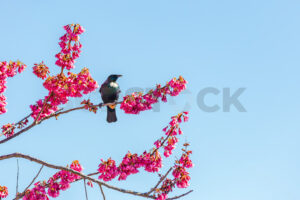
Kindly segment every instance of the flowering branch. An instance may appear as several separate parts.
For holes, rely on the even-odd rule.
[[[189,191],[183,194],[170,198],[166,199],[167,200],[171,200],[178,199],[191,193],[192,192],[194,191],[192,190]]]
[[[23,127],[21,126],[25,123],[23,122],[26,122],[31,115],[30,113],[29,115],[28,115],[22,119],[18,122],[14,124],[13,124],[5,130],[3,130],[3,126],[2,129],[3,131],[0,135],[0,137],[7,134],[11,135],[13,135],[8,133],[11,132],[14,128],[15,130],[16,126]]]
[[[50,114],[50,115],[43,118],[35,123],[33,123],[27,127],[26,127],[15,133],[8,134],[10,135],[10,136],[2,140],[0,140],[0,144],[4,143],[12,139],[29,130],[35,126],[40,124],[44,121],[51,118],[55,117],[56,118],[61,115],[77,110],[87,109],[86,108],[86,106],[82,106],[78,107],[70,109],[63,111],[63,108],[62,108],[58,110],[54,113]],[[17,123],[11,126],[7,129],[1,128],[4,130],[0,136],[7,135],[7,133],[12,132],[12,130],[14,130],[18,124],[26,124],[24,123],[25,121],[27,125],[28,119],[32,114],[29,114]],[[101,104],[101,107],[109,105],[113,104],[112,103],[109,103],[105,104]],[[120,104],[120,102],[117,102],[117,104]],[[95,109],[98,106],[94,106]]]
[[[162,181],[164,181],[170,172],[172,171],[173,167],[171,167],[166,173],[164,176],[162,176],[155,186],[147,193],[149,195],[153,192],[155,191]]]
[[[175,185],[180,188],[184,188],[188,186],[189,176],[185,169],[193,166],[189,157],[192,151],[187,151],[187,143],[183,152],[184,152],[179,161],[172,167],[168,171],[149,192],[142,193],[126,190],[109,185],[107,183],[99,181],[91,177],[92,176],[100,173],[99,179],[102,179],[107,182],[119,175],[119,180],[125,180],[129,175],[137,173],[139,167],[144,167],[146,171],[153,173],[158,171],[162,166],[162,159],[158,151],[162,147],[164,147],[166,153],[164,153],[165,157],[169,157],[175,144],[174,142],[170,143],[171,139],[178,141],[176,137],[177,133],[182,134],[179,125],[182,121],[187,121],[187,112],[182,112],[175,116],[173,116],[171,121],[167,127],[163,129],[168,138],[168,144],[164,146],[164,142],[160,143],[156,140],[155,147],[149,152],[145,152],[139,156],[136,154],[127,153],[118,167],[115,165],[115,161],[110,158],[106,161],[101,160],[102,162],[99,166],[98,173],[94,173],[87,175],[81,173],[82,168],[77,160],[71,164],[71,167],[62,167],[53,165],[27,155],[17,153],[1,156],[0,155],[0,160],[16,157],[23,158],[46,166],[52,168],[62,170],[49,179],[48,182],[39,182],[35,183],[35,187],[20,194],[17,194],[16,199],[20,198],[24,196],[23,200],[36,199],[36,200],[47,199],[46,197],[45,188],[48,187],[48,194],[53,197],[57,197],[59,194],[59,190],[64,190],[68,188],[70,184],[81,179],[90,181],[88,183],[92,182],[97,184],[100,186],[104,186],[118,191],[152,199],[161,200],[167,199],[167,195]],[[174,180],[166,179],[168,175],[172,170],[173,172]],[[158,195],[150,195],[153,191]],[[163,181],[163,185],[159,188],[158,187]],[[102,189],[101,193],[104,194]],[[58,180],[62,180],[59,183]]]
[[[19,153],[12,153],[14,154],[9,154],[0,156],[0,160],[4,160],[12,158],[21,158],[26,159],[33,162],[40,164],[49,168],[66,171],[70,172],[75,175],[78,175],[82,179],[86,179],[95,183],[102,186],[102,185],[110,189],[118,191],[124,193],[131,194],[137,196],[145,197],[147,198],[156,199],[156,197],[148,194],[124,189],[113,186],[95,179],[87,175],[85,175],[80,172],[74,170],[70,168],[47,163],[47,162],[41,160],[30,156]],[[24,193],[20,193],[16,199],[21,198]],[[176,199],[180,197],[172,197],[174,198],[169,198],[172,199]],[[188,192],[188,193],[192,192],[192,190]],[[40,170],[38,174],[40,173],[41,169]],[[1,193],[1,189],[0,187],[0,191]],[[36,178],[38,176],[37,174]],[[31,182],[30,186],[32,184]],[[185,195],[187,194],[182,194]]]
[[[98,184],[102,185],[110,189],[118,191],[124,193],[126,193],[138,196],[150,198],[155,199],[155,197],[153,196],[145,194],[147,193],[142,193],[129,190],[127,190],[113,186],[95,179],[89,176],[85,175],[80,172],[79,172],[67,167],[57,166],[59,165],[50,164],[46,162],[30,156],[19,153],[12,153],[14,154],[9,154],[1,156],[0,155],[0,160],[3,160],[13,158],[21,158],[29,160],[33,162],[35,162],[45,166],[49,168],[66,171],[70,172],[75,175],[77,175],[83,179],[86,179],[95,183]]]
[[[161,88],[157,86],[158,89],[150,91],[144,95],[135,96],[136,94],[134,93],[130,95],[125,96],[123,100],[118,102],[113,103],[109,103],[103,104],[105,103],[95,104],[91,103],[89,100],[85,100],[80,104],[84,104],[84,106],[80,106],[63,111],[63,109],[58,109],[53,113],[48,114],[43,116],[42,118],[40,117],[47,104],[47,101],[52,98],[52,92],[44,101],[44,103],[40,103],[42,108],[35,115],[35,122],[23,129],[16,133],[14,133],[14,128],[15,130],[16,125],[9,127],[9,129],[5,129],[6,124],[1,128],[4,130],[1,135],[6,135],[7,137],[6,139],[0,140],[0,144],[4,143],[25,132],[29,130],[35,126],[48,119],[54,117],[56,118],[61,115],[77,110],[81,110],[85,109],[96,113],[98,108],[101,108],[105,106],[121,104],[121,109],[125,110],[126,113],[132,113],[137,114],[140,112],[151,108],[151,104],[157,102],[159,97],[163,93],[169,93],[161,91],[170,91],[170,89],[165,89],[171,86],[172,84],[175,89],[174,83],[179,84],[178,88],[183,88],[187,82],[181,77],[177,79],[172,79],[166,86]],[[16,124],[20,124],[26,121],[27,124],[29,115]],[[152,98],[149,102],[145,100],[141,101],[141,98],[150,99]],[[150,97],[149,96],[155,94],[158,96]],[[175,90],[178,92],[180,89]],[[34,114],[32,113],[30,115],[31,116]],[[40,119],[37,121],[38,117]]]
[[[41,110],[39,112],[33,123],[33,124],[37,124],[41,114],[41,112],[42,114],[45,108],[47,103],[52,96],[53,94],[53,92],[51,92],[49,96],[45,99]]]

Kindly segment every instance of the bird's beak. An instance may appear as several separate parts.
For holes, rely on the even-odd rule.
[[[118,77],[122,77],[122,75],[117,75]]]

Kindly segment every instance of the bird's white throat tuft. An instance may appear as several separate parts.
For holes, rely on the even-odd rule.
[[[109,86],[110,84],[110,87],[117,88],[118,86],[119,85],[115,82],[110,82]]]

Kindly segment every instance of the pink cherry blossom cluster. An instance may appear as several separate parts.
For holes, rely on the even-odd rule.
[[[145,171],[152,172],[157,172],[162,166],[162,159],[158,151],[157,151],[153,154],[151,154],[145,151],[142,155],[138,156],[137,154],[131,154],[130,152],[126,154],[121,163],[119,166],[119,171],[120,175],[118,179],[119,180],[126,180],[127,176],[138,173],[139,172],[138,168],[143,167],[144,167]]]
[[[16,75],[18,73],[16,72],[21,73],[26,67],[26,65],[19,61],[14,62],[10,61],[8,64],[5,60],[4,62],[0,62],[0,114],[4,114],[7,111],[5,107],[7,105],[6,101],[6,97],[2,94],[5,92],[6,88],[6,80],[8,77],[12,77]]]
[[[182,121],[186,122],[188,119],[188,112],[182,112],[181,114],[180,112],[177,116],[173,116],[171,121],[168,126],[166,126],[163,130],[167,136],[166,138],[163,137],[158,140],[154,143],[158,149],[162,144],[163,143],[167,142],[167,145],[164,145],[164,155],[165,157],[169,157],[172,153],[172,151],[175,147],[175,146],[178,142],[177,134],[181,135],[182,133],[181,129],[180,129],[179,125]]]
[[[48,195],[54,198],[58,197],[60,193],[60,190],[65,190],[69,188],[71,183],[75,181],[81,177],[70,172],[62,170],[53,175],[48,181],[38,182],[34,184],[34,188],[30,189],[28,189],[25,193],[23,200],[49,200]],[[81,172],[83,168],[82,167],[77,160],[75,162],[74,160],[70,166],[70,168],[76,171]],[[46,188],[48,188],[48,189],[46,193]]]
[[[48,67],[45,65],[43,61],[42,62],[38,64],[34,64],[33,71],[33,72],[36,76],[40,78],[45,79],[50,72]]]
[[[63,104],[67,103],[69,101],[69,97],[82,97],[83,94],[87,94],[95,90],[98,86],[97,82],[92,78],[87,68],[83,68],[80,73],[76,74],[69,72],[67,77],[63,74],[59,74],[55,76],[49,76],[43,84],[45,88],[49,91],[49,95],[44,98],[49,100],[46,102],[42,100],[37,101],[37,104],[31,106],[32,113],[32,117],[35,119],[45,104],[47,109],[44,109],[40,116],[39,120],[44,117],[49,115],[58,110],[57,106]]]
[[[63,27],[68,32],[60,38],[61,42],[59,43],[62,49],[61,52],[56,55],[58,59],[56,64],[61,67],[61,73],[53,76],[49,76],[49,69],[42,61],[40,64],[36,64],[33,68],[34,74],[43,79],[47,78],[42,85],[49,91],[49,95],[45,97],[44,100],[40,99],[36,104],[30,106],[32,112],[32,116],[35,120],[39,116],[39,120],[53,113],[58,110],[58,105],[64,104],[68,102],[70,97],[82,97],[83,94],[87,94],[93,91],[99,87],[97,83],[91,76],[88,68],[84,68],[77,74],[70,72],[68,72],[66,76],[63,72],[64,67],[69,70],[74,67],[74,59],[79,58],[80,49],[82,45],[79,42],[79,35],[85,31],[79,24],[72,24]]]
[[[106,161],[105,162],[102,158],[100,163],[99,166],[98,171],[100,174],[99,179],[101,179],[105,181],[109,181],[113,179],[117,176],[119,176],[118,180],[126,180],[126,179],[129,175],[138,173],[139,172],[138,168],[144,167],[145,170],[149,172],[157,172],[162,166],[162,159],[159,153],[160,152],[155,152],[153,155],[147,152],[145,152],[141,155],[135,154],[128,152],[124,157],[122,161],[118,167],[116,166],[115,161],[110,158]]]
[[[70,24],[70,25],[63,26],[67,33],[63,35],[60,39],[60,40],[59,44],[61,48],[61,52],[57,53],[55,57],[57,58],[56,65],[60,66],[63,70],[65,68],[69,70],[75,67],[74,65],[75,61],[80,55],[82,46],[80,42],[79,41],[79,35],[83,33],[85,31],[81,25],[77,24]]]
[[[166,152],[168,152],[166,158],[173,152],[169,150],[170,148],[174,149],[174,143],[170,143],[166,146],[163,144],[170,138],[176,138],[176,143],[178,140],[176,137],[177,132],[182,133],[179,127],[179,123],[187,120],[187,112],[184,112],[172,117],[172,121],[170,123],[164,130],[168,136],[165,138],[163,137],[154,143],[155,147],[150,152],[144,151],[144,153],[140,155],[136,154],[133,154],[129,152],[124,156],[122,161],[119,166],[116,166],[116,162],[110,158],[105,162],[102,158],[98,170],[100,174],[99,178],[105,181],[109,181],[113,179],[118,176],[118,180],[125,180],[129,175],[139,173],[139,168],[143,167],[145,171],[152,172],[158,172],[162,165],[162,158],[159,152],[159,148],[164,146]],[[169,128],[167,131],[168,126]]]
[[[32,116],[35,120],[39,114],[39,119],[37,120],[41,120],[43,118],[48,116],[58,110],[58,107],[49,103],[45,102],[45,101],[41,99],[37,101],[35,105],[30,105],[30,107],[32,111],[31,116],[31,118]],[[45,98],[48,99],[48,97]],[[43,112],[42,110],[43,108]]]
[[[28,120],[27,118],[21,121],[16,124],[12,123],[12,124],[9,123],[5,125],[3,125],[1,129],[2,129],[1,137],[3,135],[7,137],[7,138],[12,136],[13,134],[14,136],[15,130],[16,128],[20,129],[24,127],[26,124],[27,126]]]
[[[8,195],[8,190],[6,186],[0,186],[0,200],[2,198],[6,198]]]
[[[119,173],[120,175],[118,179],[119,180],[126,180],[127,176],[138,173],[138,168],[142,166],[143,160],[144,159],[136,154],[131,154],[129,151],[124,157],[121,163],[118,168]]]
[[[184,149],[184,153],[182,155],[180,159],[174,167],[173,173],[172,173],[175,179],[175,182],[178,188],[185,188],[189,186],[189,182],[190,178],[189,173],[185,170],[188,168],[192,168],[193,166],[193,164],[189,157],[192,152],[193,151],[185,151]]]
[[[116,165],[115,161],[110,158],[106,161],[105,162],[102,158],[101,161],[101,165],[100,163],[98,167],[98,171],[101,175],[100,174],[99,179],[101,179],[105,181],[109,181],[113,179],[117,176],[119,175],[119,171]]]
[[[76,74],[69,72],[68,73],[68,77],[63,74],[59,74],[55,76],[48,77],[43,84],[46,89],[49,90],[49,93],[53,92],[53,98],[48,99],[52,105],[58,105],[67,103],[69,97],[82,97],[83,94],[87,94],[95,90],[98,86],[97,82],[92,78],[87,68],[83,68],[80,73]]]
[[[157,85],[155,90],[150,90],[147,94],[143,95],[143,93],[133,93],[124,97],[120,107],[122,109],[126,112],[124,113],[133,114],[138,114],[142,111],[151,109],[153,104],[158,102],[159,98],[164,102],[168,101],[167,100],[166,96],[168,95],[173,96],[177,96],[180,92],[186,88],[187,81],[181,76],[178,79],[174,78],[170,81],[163,87],[160,86],[162,85]]]
[[[156,199],[157,200],[163,200],[167,199],[168,196],[166,195],[173,190],[174,184],[173,180],[172,180],[168,178],[166,178],[161,187],[161,188],[158,189],[158,195]]]
[[[32,190],[28,189],[25,193],[25,194],[23,198],[23,200],[49,200],[48,196],[46,192],[46,186],[45,188],[46,183],[44,182],[38,182],[34,184],[34,188],[30,189]]]
[[[192,153],[192,151],[188,151],[187,149],[188,143],[183,144],[187,148],[183,149],[182,148],[183,153],[180,159],[176,160],[175,164],[173,168],[172,174],[174,178],[172,179],[166,178],[163,183],[161,187],[156,191],[158,194],[156,200],[163,200],[167,199],[167,194],[173,190],[176,186],[179,188],[185,188],[189,186],[190,177],[189,174],[186,169],[189,168],[193,167],[193,164],[189,157]]]
[[[2,126],[2,133],[7,137],[12,137],[10,136],[14,135],[15,126],[13,122],[13,124],[8,123],[8,124]]]

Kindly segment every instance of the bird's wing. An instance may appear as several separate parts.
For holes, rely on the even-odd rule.
[[[101,93],[103,93],[103,88],[106,87],[105,83],[103,83],[100,88],[99,91]]]

